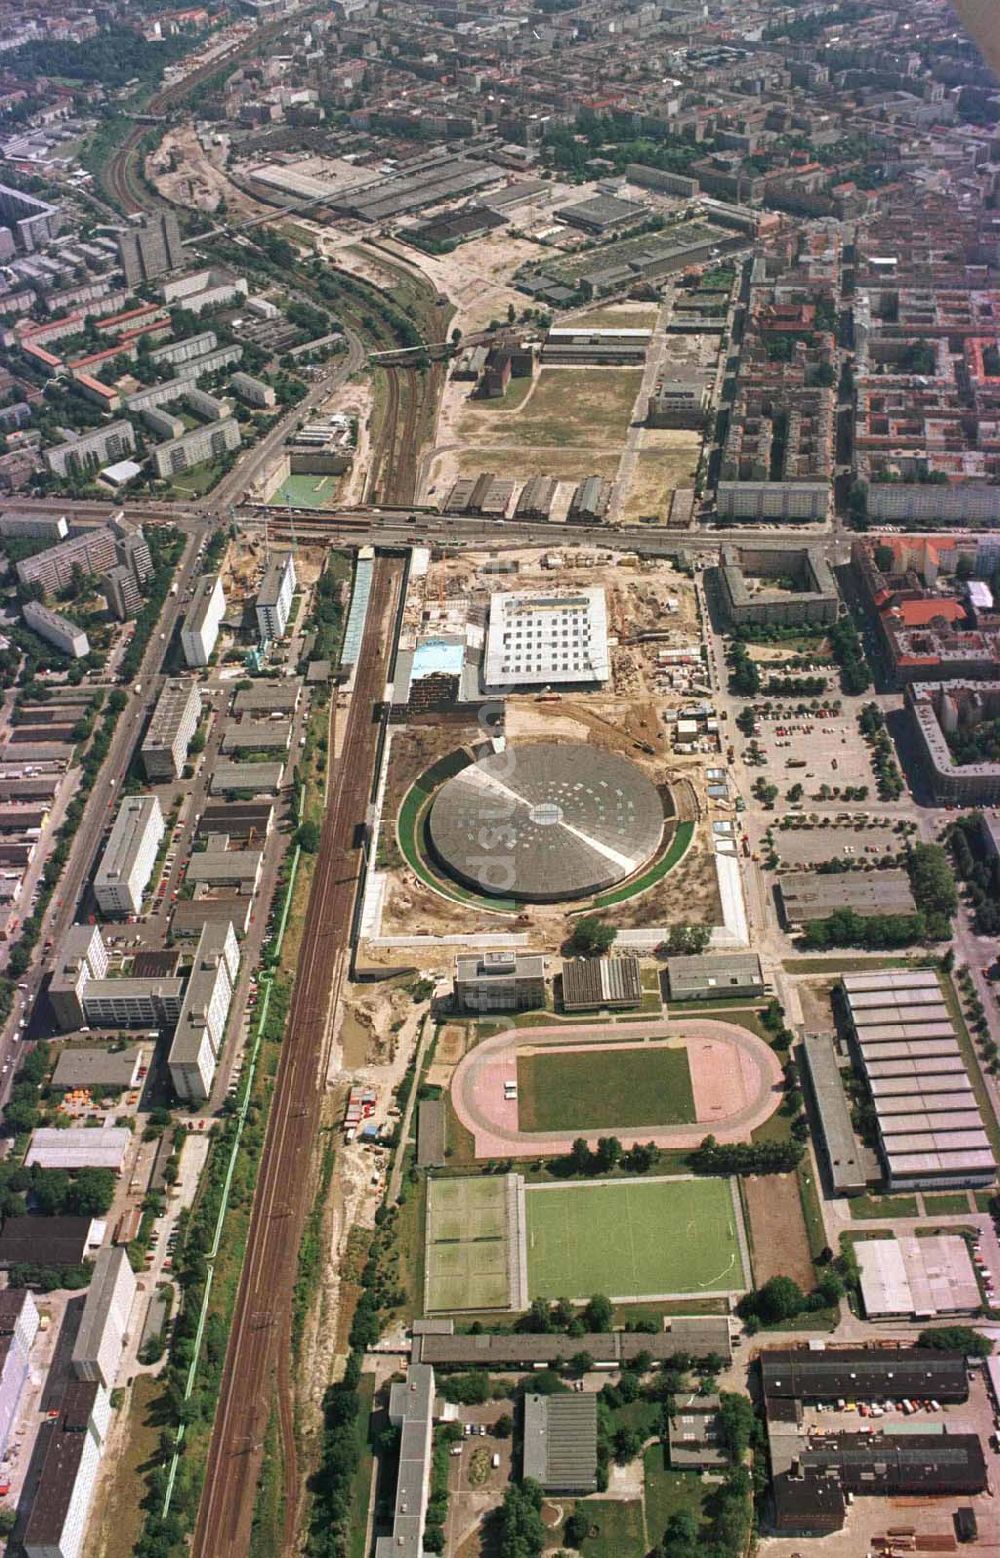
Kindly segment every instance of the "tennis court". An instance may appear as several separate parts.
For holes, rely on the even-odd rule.
[[[428,1180],[424,1309],[428,1313],[457,1310],[508,1309],[511,1304],[511,1255],[509,1231],[516,1220],[517,1194],[513,1176],[434,1178]]]
[[[712,1178],[662,1178],[527,1186],[524,1191],[526,1227],[528,1286],[530,1297],[584,1299],[598,1292],[619,1301],[746,1291],[749,1286],[742,1219],[732,1179]]]

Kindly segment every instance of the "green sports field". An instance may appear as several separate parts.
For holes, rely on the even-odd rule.
[[[432,1178],[428,1179],[424,1308],[428,1312],[510,1308],[511,1299],[509,1226],[508,1209],[512,1192],[507,1177]]]
[[[729,1178],[679,1179],[658,1178],[525,1187],[528,1282],[529,1297],[582,1299],[599,1292],[621,1301],[717,1292],[744,1292],[750,1283],[740,1253],[737,1205]]]
[[[575,1053],[544,1048],[534,1053],[517,1055],[518,1124],[521,1131],[618,1129],[694,1122],[695,1112],[687,1049],[648,1045],[616,1046]]]

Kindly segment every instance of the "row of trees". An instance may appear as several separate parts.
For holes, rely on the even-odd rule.
[[[844,615],[829,630],[828,636],[841,672],[841,682],[843,693],[850,695],[857,695],[867,690],[872,681],[861,638],[851,617]]]
[[[958,875],[965,887],[973,914],[974,930],[981,935],[994,935],[1000,933],[1000,872],[997,860],[991,856],[987,857],[984,841],[984,821],[981,813],[973,812],[956,818],[948,829],[947,840]]]

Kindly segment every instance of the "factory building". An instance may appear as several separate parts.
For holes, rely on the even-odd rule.
[[[258,851],[226,848],[229,838],[225,835],[215,835],[208,838],[208,848],[193,853],[187,868],[185,880],[197,886],[235,888],[243,893],[252,894],[258,886],[264,855]]]
[[[83,924],[71,926],[63,938],[56,961],[48,993],[57,1029],[66,1033],[80,1027],[84,1020],[82,1000],[88,981],[105,979],[108,968],[108,956],[99,927]]]
[[[133,1138],[129,1128],[104,1126],[100,1128],[76,1127],[38,1127],[32,1132],[24,1166],[60,1170],[70,1173],[89,1168],[109,1169],[120,1174]]]
[[[591,587],[570,594],[498,593],[491,597],[483,681],[488,689],[500,691],[520,687],[605,684],[610,676],[606,605],[603,588]]]
[[[876,1116],[880,1153],[889,1190],[967,1188],[991,1183],[997,1168],[977,1105],[965,1084],[968,1080],[955,1030],[935,970],[887,970],[876,973],[843,975],[841,997],[861,1071],[871,1089]],[[885,1086],[901,1076],[911,1084],[906,1093]],[[899,1070],[902,1062],[912,1063],[911,1068]],[[942,1088],[941,1077],[948,1077],[949,1085]]]
[[[284,766],[282,762],[251,762],[217,761],[213,769],[209,787],[211,795],[216,795],[237,792],[255,795],[273,794],[280,788]]]
[[[909,1235],[859,1242],[855,1245],[864,1310],[868,1320],[897,1320],[920,1322],[938,1318],[978,1314],[982,1306],[982,1295],[966,1242],[960,1235],[946,1234],[921,1237]]]
[[[781,876],[778,882],[779,896],[786,928],[795,931],[813,922],[826,919],[839,909],[849,909],[861,916],[914,915],[917,911],[906,870],[893,868],[875,873],[849,872],[831,875],[813,871],[800,871]]]
[[[97,1382],[69,1381],[64,1390],[56,1419],[41,1430],[48,1435],[37,1486],[22,1538],[26,1558],[80,1558],[111,1418],[110,1395]]]
[[[183,771],[191,741],[197,728],[201,713],[201,699],[197,682],[193,679],[176,678],[166,682],[158,700],[148,729],[142,743],[141,754],[146,777],[153,783],[169,782],[178,779]]]
[[[103,1248],[98,1254],[72,1354],[71,1365],[75,1379],[100,1383],[109,1393],[114,1387],[137,1285],[125,1245]]]
[[[291,738],[291,723],[280,719],[245,719],[241,721],[228,723],[224,731],[220,745],[221,751],[226,754],[235,754],[251,752],[284,752],[288,750]]]
[[[292,552],[273,557],[268,563],[257,595],[255,605],[258,629],[262,640],[281,640],[285,637],[297,580]]]
[[[35,601],[26,601],[22,607],[23,620],[29,628],[61,653],[75,659],[86,656],[90,649],[88,637],[83,629],[63,615]]]
[[[546,1002],[545,963],[542,956],[502,951],[458,956],[456,960],[454,984],[454,998],[458,1010],[475,1012],[519,1011],[545,1007]]]
[[[638,957],[627,954],[609,958],[588,958],[562,961],[562,1003],[565,1011],[581,1011],[605,1008],[614,1010],[635,1008],[640,1005],[642,997],[641,975]]]
[[[597,1395],[592,1391],[548,1396],[529,1392],[524,1398],[523,1476],[538,1483],[546,1493],[554,1495],[586,1495],[597,1490]]]
[[[121,804],[94,880],[94,893],[101,912],[110,917],[138,914],[141,909],[143,894],[149,881],[165,826],[159,801],[155,795],[127,796]]]
[[[869,1176],[862,1151],[856,1139],[833,1038],[827,1033],[805,1034],[803,1046],[805,1069],[820,1127],[817,1136],[817,1148],[822,1148],[831,1188],[836,1195],[861,1195],[868,1188]]]
[[[228,921],[223,925],[206,924],[200,936],[182,1008],[168,1055],[168,1065],[173,1086],[179,1097],[196,1106],[205,1102],[209,1096],[224,1038],[233,993],[238,975],[240,954],[232,924]]]
[[[225,614],[226,602],[219,574],[211,574],[203,577],[198,583],[182,627],[181,644],[186,664],[190,667],[200,667],[208,664],[217,642],[219,627]]]

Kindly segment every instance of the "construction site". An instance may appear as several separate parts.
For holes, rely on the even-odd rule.
[[[667,561],[643,561],[624,551],[526,550],[418,560],[410,579],[395,675],[387,757],[382,779],[373,874],[363,922],[363,955],[377,966],[392,964],[400,940],[517,933],[519,943],[551,948],[570,931],[573,916],[592,905],[621,929],[684,922],[716,926],[721,916],[708,782],[704,763],[705,739],[678,742],[678,725],[705,692],[695,594],[690,580]],[[428,819],[436,799],[456,776],[492,752],[529,754],[533,745],[554,740],[586,747],[593,762],[599,753],[626,760],[636,785],[649,782],[661,798],[663,816],[661,841],[640,870],[619,869],[612,891],[530,904],[507,892],[475,891],[447,871],[428,836]],[[500,694],[485,691],[483,672],[489,651],[491,611],[502,598],[544,605],[579,601],[586,591],[600,595],[606,616],[607,656],[576,685],[559,685],[558,675],[531,690],[513,680]],[[530,778],[522,759],[517,780],[507,780],[506,795]],[[548,821],[541,803],[529,807],[532,822]],[[556,835],[542,829],[546,846]],[[561,813],[553,795],[549,811]]]

